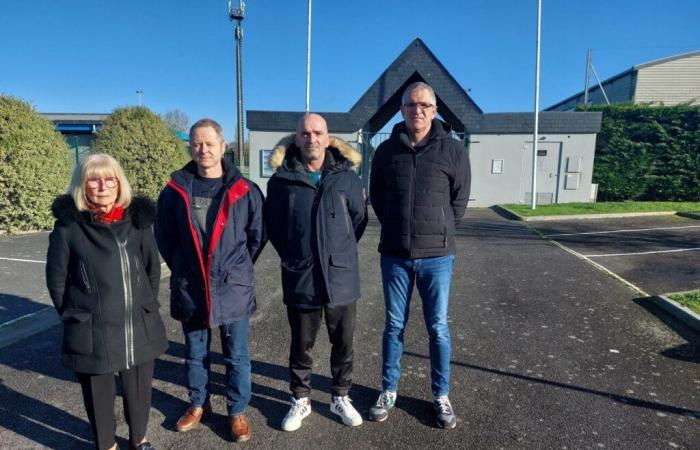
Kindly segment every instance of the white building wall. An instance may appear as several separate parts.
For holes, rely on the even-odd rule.
[[[532,159],[532,135],[516,134],[512,135],[471,135],[469,140],[472,175],[472,182],[470,206],[483,207],[506,203],[529,203],[531,187]],[[537,181],[538,203],[591,202],[591,184],[595,145],[595,135],[572,134],[574,135],[542,135],[538,149],[546,151],[546,156],[538,157],[538,177]]]

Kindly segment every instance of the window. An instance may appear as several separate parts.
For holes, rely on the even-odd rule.
[[[502,174],[503,172],[503,168],[504,160],[502,159],[493,159],[492,162],[491,173],[494,174]]]

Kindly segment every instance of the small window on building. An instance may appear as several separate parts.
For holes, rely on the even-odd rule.
[[[494,174],[502,174],[503,172],[503,168],[504,160],[502,159],[493,159],[492,162],[491,173]]]
[[[260,149],[260,176],[263,178],[268,178],[272,176],[274,172],[272,168],[269,163],[269,158],[272,152],[272,149]]]
[[[537,152],[537,156],[547,156],[547,150],[538,149]]]

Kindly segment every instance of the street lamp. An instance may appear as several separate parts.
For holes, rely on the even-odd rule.
[[[142,102],[143,90],[139,89],[135,91],[138,96],[138,105],[141,106],[142,106]]]
[[[228,9],[228,14],[231,21],[237,21],[235,32],[236,46],[236,59],[237,99],[237,147],[239,158],[239,165],[242,170],[245,166],[243,151],[243,103],[242,80],[242,70],[241,47],[243,35],[241,24],[244,17],[244,13],[245,5],[243,1],[239,0],[239,8],[234,8],[229,0]]]

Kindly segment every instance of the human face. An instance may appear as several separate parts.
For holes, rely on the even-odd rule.
[[[401,111],[408,130],[412,135],[421,136],[427,135],[430,130],[432,121],[436,114],[437,110],[437,106],[433,104],[433,100],[430,94],[426,89],[418,88],[410,92],[405,100],[404,105],[401,106]],[[426,108],[419,107],[421,104],[430,106]]]
[[[196,164],[200,175],[206,177],[219,177],[223,172],[221,163],[225,150],[226,145],[213,127],[207,126],[199,127],[193,130],[190,145],[192,159]]]
[[[309,114],[301,118],[298,124],[295,139],[295,143],[300,150],[303,162],[317,169],[322,165],[325,157],[325,151],[330,143],[330,138],[325,120],[319,115],[315,114]]]
[[[113,174],[105,174],[102,176],[95,175],[88,177],[85,183],[85,192],[88,200],[98,209],[104,212],[109,212],[115,204],[119,191],[119,185],[118,178]]]

